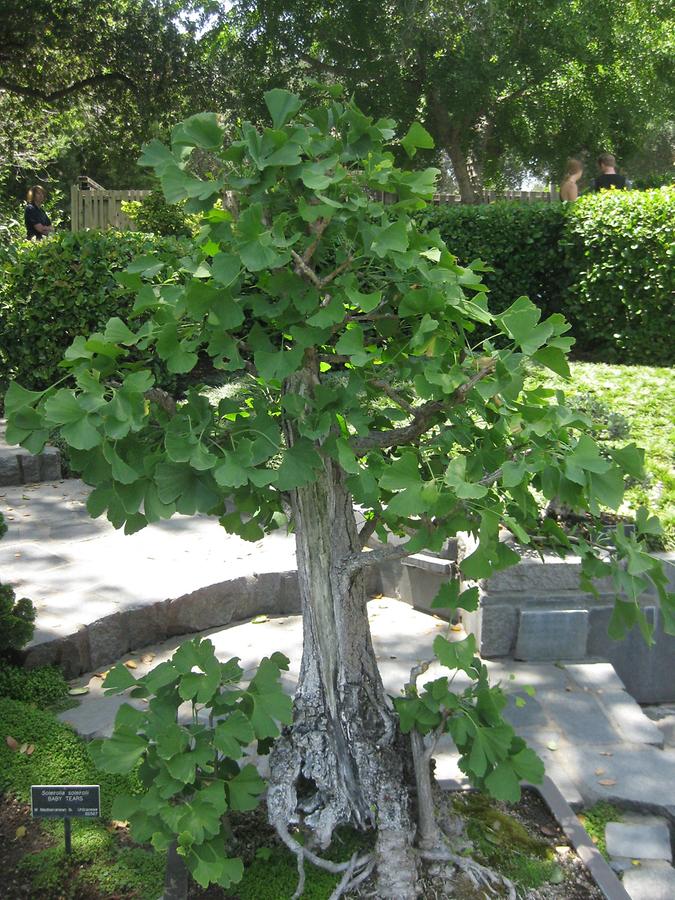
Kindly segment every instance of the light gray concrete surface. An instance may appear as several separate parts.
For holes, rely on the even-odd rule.
[[[672,858],[670,831],[666,820],[659,822],[635,823],[611,822],[607,824],[605,832],[607,852],[611,856],[642,860],[663,860],[671,862]]]
[[[522,735],[544,760],[547,772],[570,804],[577,808],[602,799],[625,801],[628,806],[666,812],[672,801],[670,786],[675,782],[675,752],[660,750],[652,744],[638,739],[653,736],[637,729],[630,737],[621,729],[614,704],[604,705],[602,685],[608,685],[614,698],[619,683],[604,663],[598,663],[599,671],[595,673],[591,664],[567,667],[550,663],[521,663],[513,661],[485,661],[493,681],[501,683],[509,698],[506,714],[518,734]],[[409,677],[410,667],[429,657],[435,635],[446,632],[448,623],[384,596],[369,601],[369,616],[375,651],[385,687],[391,695],[397,695]],[[269,618],[262,623],[246,622],[204,632],[212,641],[221,660],[237,655],[249,673],[262,657],[278,650],[290,657],[290,668],[283,681],[291,693],[298,679],[302,648],[302,617],[288,615]],[[87,737],[109,734],[121,699],[102,696],[100,671],[78,679],[76,684],[90,687],[77,706],[60,716]],[[169,641],[124,655],[122,660],[135,660],[134,674],[142,674],[169,657],[184,638],[174,637]],[[440,742],[436,755],[436,776],[463,787],[468,782],[458,767],[458,754],[448,736]],[[631,721],[653,725],[626,693],[622,702],[630,709]],[[448,671],[434,663],[419,683],[434,679]],[[460,672],[452,684],[459,692],[468,684],[467,677]],[[449,631],[451,638],[462,639],[465,633]],[[524,707],[516,703],[516,698],[526,701]]]
[[[623,883],[632,900],[672,900],[675,896],[675,871],[667,862],[655,863],[632,868],[624,874]]]
[[[214,518],[180,516],[152,525],[131,536],[115,530],[105,518],[90,519],[85,503],[91,489],[78,479],[68,479],[39,484],[0,488],[0,510],[5,516],[9,530],[0,544],[0,569],[4,581],[11,583],[19,596],[30,596],[37,609],[36,630],[28,649],[28,665],[59,663],[71,676],[111,661],[130,649],[177,634],[201,630],[261,612],[281,612],[279,604],[287,601],[287,608],[298,611],[294,538],[281,531],[253,544],[226,533]]]

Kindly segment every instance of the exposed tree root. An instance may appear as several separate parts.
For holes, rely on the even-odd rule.
[[[360,856],[355,852],[349,862],[338,863],[322,858],[296,841],[290,834],[286,826],[277,821],[274,826],[282,841],[297,857],[298,870],[299,876],[297,887],[292,900],[297,900],[303,895],[305,880],[304,861],[306,859],[316,866],[334,874],[342,874],[342,878],[331,895],[330,900],[337,900],[372,874],[375,866],[376,858],[373,853]]]
[[[464,873],[474,886],[479,889],[484,889],[495,895],[495,887],[504,886],[508,892],[508,900],[517,900],[517,895],[515,887],[509,879],[497,872],[467,857],[461,856],[443,847],[432,850],[418,850],[420,857],[428,861],[446,862],[451,863]]]

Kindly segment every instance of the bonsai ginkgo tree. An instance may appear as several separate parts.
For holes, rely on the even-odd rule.
[[[503,694],[489,685],[472,637],[454,644],[439,635],[433,649],[442,663],[470,674],[473,688],[453,695],[446,677],[418,687],[422,664],[394,705],[384,691],[373,650],[366,611],[366,569],[426,549],[438,551],[451,536],[468,532],[476,548],[460,565],[464,578],[477,581],[519,561],[518,548],[544,536],[551,548],[580,554],[587,587],[599,576],[614,576],[618,596],[611,628],[618,636],[636,623],[651,638],[638,596],[654,584],[668,629],[674,632],[673,609],[658,562],[644,552],[644,536],[659,530],[658,521],[639,511],[635,534],[594,538],[593,519],[621,504],[625,475],[640,476],[644,454],[636,446],[601,453],[588,419],[566,406],[563,395],[544,386],[546,371],[569,375],[566,355],[573,342],[562,314],[545,319],[525,296],[500,315],[491,315],[479,261],[461,267],[436,231],[421,232],[414,216],[432,198],[437,170],[403,171],[393,154],[431,146],[430,136],[416,123],[399,142],[392,119],[373,120],[337,95],[313,109],[288,92],[273,89],[265,97],[272,123],[261,131],[247,122],[226,149],[216,115],[197,114],[174,128],[170,147],[153,140],[140,162],[156,171],[168,202],[187,201],[187,210],[204,216],[192,253],[171,269],[151,257],[138,258],[121,278],[138,293],[130,320],[111,319],[102,334],[78,337],[64,355],[67,384],[34,393],[12,383],[6,398],[9,438],[37,452],[55,427],[71,449],[71,464],[93,488],[87,508],[130,533],[176,513],[213,515],[229,531],[255,541],[289,519],[296,537],[305,644],[292,721],[274,745],[267,801],[270,820],[299,858],[317,861],[338,825],[375,830],[375,851],[334,867],[344,892],[374,871],[379,897],[416,897],[420,858],[458,860],[435,821],[428,763],[434,739],[449,730],[472,782],[501,798],[517,797],[519,780],[542,774],[536,758],[501,717]],[[149,362],[158,355],[172,374],[200,374],[183,397],[172,397],[154,384]],[[552,499],[589,517],[572,535],[541,511]],[[210,369],[236,383],[231,395],[213,404],[197,379]],[[475,608],[479,592],[448,584],[438,599],[450,609]],[[188,168],[194,147],[219,160],[214,178],[197,178]],[[294,828],[311,832],[314,842],[295,840]]]

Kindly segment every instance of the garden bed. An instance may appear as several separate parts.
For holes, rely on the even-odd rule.
[[[124,827],[74,823],[74,853],[70,861],[64,855],[61,823],[47,827],[30,819],[30,808],[5,795],[0,804],[0,895],[15,900],[40,896],[45,900],[154,900],[161,894],[161,857],[131,844]],[[527,789],[518,804],[510,805],[489,801],[473,793],[445,794],[446,813],[461,812],[467,819],[476,859],[513,879],[523,900],[601,900],[608,895],[601,891],[568,838],[536,790]],[[233,822],[237,850],[247,865],[243,881],[229,892],[216,887],[204,890],[193,884],[190,895],[195,900],[288,900],[295,890],[297,879],[295,858],[285,850],[268,824],[262,808]],[[307,865],[306,900],[328,900],[337,882],[336,877]],[[339,833],[328,856],[342,860],[366,843],[368,839],[350,832]],[[425,874],[423,899],[442,897],[439,877],[431,868]],[[459,900],[474,900],[482,896],[460,875],[453,896]],[[349,897],[367,897],[374,886],[367,884]]]

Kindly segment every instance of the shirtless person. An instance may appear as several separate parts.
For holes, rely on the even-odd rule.
[[[559,194],[561,201],[567,201],[569,202],[577,200],[579,195],[577,184],[583,173],[583,165],[580,160],[572,158],[567,161],[563,179],[560,186]]]

